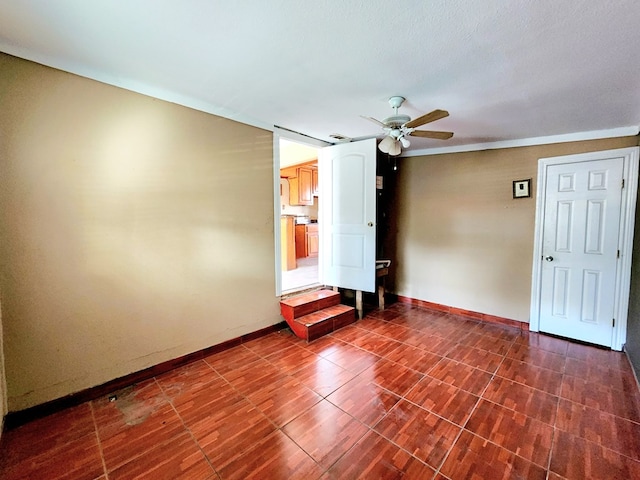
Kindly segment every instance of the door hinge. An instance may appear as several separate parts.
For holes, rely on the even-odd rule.
[[[612,327],[615,327],[615,318],[613,318],[612,321]]]
[[[619,260],[620,256],[620,250],[617,250],[617,257]]]
[[[622,189],[624,189],[625,184],[625,180],[623,177],[622,182]]]

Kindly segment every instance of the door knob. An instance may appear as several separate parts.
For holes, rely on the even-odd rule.
[[[367,226],[368,225],[370,227],[374,226],[373,225],[373,222],[368,222]]]
[[[551,256],[547,256],[546,258],[545,256],[545,260],[549,262],[551,262],[555,259]]]

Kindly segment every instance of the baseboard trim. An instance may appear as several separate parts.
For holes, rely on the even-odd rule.
[[[4,430],[11,430],[32,421],[91,400],[96,399],[133,384],[141,382],[214,354],[234,347],[288,327],[285,321],[279,323],[206,348],[156,365],[115,379],[100,385],[96,386],[16,412],[9,412],[4,419]]]
[[[636,382],[636,386],[638,387],[638,391],[640,391],[640,381],[639,374],[636,370],[628,351],[623,346],[623,350],[624,354],[627,359],[631,368],[634,378]]]
[[[529,331],[529,325],[528,323],[502,317],[482,313],[436,303],[415,299],[408,297],[397,295],[397,302],[414,305],[451,314],[463,316],[475,320],[489,323],[493,323],[513,327],[525,331]]]

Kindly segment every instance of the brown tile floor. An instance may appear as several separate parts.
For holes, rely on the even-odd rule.
[[[405,478],[430,479],[640,479],[640,393],[626,358],[623,354],[396,303],[383,312],[372,312],[363,320],[308,345],[284,331],[239,346],[121,391],[114,403],[103,397],[4,433],[0,453],[0,478],[68,479],[175,478],[198,479],[236,478],[285,479]]]

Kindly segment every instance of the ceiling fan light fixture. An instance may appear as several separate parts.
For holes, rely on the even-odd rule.
[[[389,104],[394,110],[394,115],[386,118],[382,121],[366,116],[360,116],[382,127],[386,135],[379,144],[378,147],[381,152],[394,156],[400,155],[402,150],[410,147],[411,143],[407,137],[410,136],[443,140],[447,140],[453,136],[452,132],[416,130],[416,128],[431,122],[447,117],[450,114],[445,110],[437,109],[413,119],[407,115],[398,114],[398,108],[404,103],[405,98],[401,96],[393,96],[389,98]]]
[[[401,146],[400,141],[394,139],[393,144],[389,150],[389,155],[394,156],[398,156],[401,152]]]
[[[385,136],[385,137],[380,143],[378,146],[379,150],[384,153],[390,153],[390,149],[394,146],[395,140],[390,136]]]

